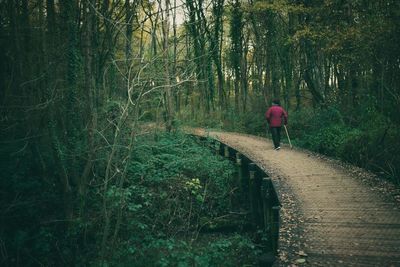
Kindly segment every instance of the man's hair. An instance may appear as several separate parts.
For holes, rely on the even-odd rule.
[[[279,98],[274,98],[272,102],[273,104],[280,105],[280,101]]]

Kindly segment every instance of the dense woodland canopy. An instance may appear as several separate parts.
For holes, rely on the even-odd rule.
[[[200,174],[204,177],[224,176],[222,168],[229,168],[203,151],[200,155],[208,158],[209,165],[199,165],[197,161],[182,163],[189,142],[178,132],[182,125],[213,127],[265,135],[264,113],[272,98],[279,97],[284,107],[289,110],[289,126],[296,144],[365,167],[398,184],[400,180],[400,2],[393,0],[259,0],[5,0],[0,2],[0,128],[1,190],[0,255],[4,264],[25,266],[39,264],[48,265],[107,264],[114,265],[122,259],[142,265],[152,265],[147,256],[165,245],[178,246],[169,239],[192,228],[192,215],[201,217],[202,207],[194,207],[198,215],[187,214],[186,206],[172,211],[175,204],[183,202],[185,188],[195,188],[199,169],[210,167],[213,174]],[[157,134],[154,138],[144,137],[144,126],[153,123],[164,124],[169,135]],[[213,185],[216,199],[224,186],[221,181]],[[177,173],[165,166],[172,161],[177,161]],[[224,205],[211,198],[208,203],[212,206]],[[183,191],[168,188],[167,183],[173,183]],[[185,184],[178,178],[182,176],[193,182]],[[189,221],[187,228],[181,226],[181,221]],[[157,214],[156,219],[149,219],[149,213]],[[159,227],[159,232],[151,227],[152,222]],[[206,259],[211,265],[214,255]],[[179,261],[176,257],[165,252],[172,259]],[[161,200],[153,195],[165,196]]]

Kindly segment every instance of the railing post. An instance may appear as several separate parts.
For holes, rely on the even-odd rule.
[[[233,150],[233,154],[234,154],[236,159],[235,162],[237,172],[236,179],[234,179],[232,184],[233,190],[231,190],[231,207],[238,206],[240,206],[243,201],[243,185],[242,187],[243,172],[241,164],[241,156],[239,152],[235,152],[235,150]],[[226,152],[226,150],[224,150],[224,155]]]
[[[224,147],[224,157],[229,158],[230,157],[229,148],[226,144]]]
[[[271,223],[270,218],[271,220],[272,206],[270,200],[271,195],[270,192],[270,186],[271,180],[272,179],[264,177],[262,181],[262,198],[264,217],[264,227],[265,231],[270,231]]]
[[[238,152],[236,152],[236,157],[237,175],[237,183],[239,191],[240,197],[239,196],[240,201],[242,201],[246,198],[244,198],[245,195],[243,185],[243,171],[241,154]]]
[[[250,181],[254,181],[255,177],[256,170],[255,172],[255,170],[256,164],[252,162],[250,163],[249,164],[249,177]]]
[[[272,235],[272,241],[273,251],[277,251],[277,250],[279,246],[279,232],[280,210],[280,206],[273,206],[272,209],[272,227],[271,231]]]
[[[239,166],[243,165],[242,164],[241,154],[238,152],[236,152],[236,164]]]
[[[262,186],[261,193],[262,203],[263,213],[262,211],[263,217],[263,222],[264,232],[267,239],[267,247],[272,250],[272,234],[271,230],[272,220],[272,210],[271,189],[271,179],[265,176],[262,180]]]
[[[260,184],[255,180],[257,179],[256,174],[256,164],[254,163],[249,163],[249,190],[250,200],[251,210],[253,218],[254,223],[258,228],[260,225],[260,215],[259,208],[260,210],[259,199],[259,188],[256,187]]]

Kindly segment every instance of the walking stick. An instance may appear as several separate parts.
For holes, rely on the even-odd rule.
[[[290,148],[293,149],[293,147],[291,143],[291,142],[287,129],[286,125],[284,125],[284,128],[289,142]]]

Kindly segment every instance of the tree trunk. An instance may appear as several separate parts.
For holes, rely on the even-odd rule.
[[[169,49],[169,31],[170,9],[170,0],[165,0],[165,16],[162,22],[163,40],[163,51],[164,65],[165,91],[166,101],[165,106],[167,118],[166,123],[166,129],[169,133],[172,130],[173,126],[174,114],[173,99],[171,81],[170,72]]]

